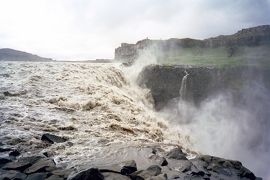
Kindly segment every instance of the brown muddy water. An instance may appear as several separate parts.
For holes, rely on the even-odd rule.
[[[147,166],[144,162],[139,160],[149,151],[148,147],[157,145],[166,149],[177,145],[184,146],[187,150],[190,144],[188,136],[182,135],[181,128],[176,126],[172,127],[158,113],[153,110],[151,102],[151,97],[148,91],[141,89],[130,79],[125,74],[120,64],[112,63],[103,64],[95,63],[47,62],[0,62],[0,142],[5,146],[11,146],[20,150],[23,156],[47,152],[53,157],[57,163],[71,167],[85,164],[104,165],[120,162],[126,159],[135,159],[141,167]],[[68,138],[68,142],[48,145],[41,141],[41,136],[45,133],[50,133]]]

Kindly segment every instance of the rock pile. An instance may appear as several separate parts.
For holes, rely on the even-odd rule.
[[[13,158],[9,156],[10,157],[1,157],[0,160],[0,179],[3,180],[46,180],[44,179],[51,180],[60,180],[67,179],[68,176],[70,172],[69,170],[61,168],[56,166],[55,162],[51,159],[44,156],[38,156],[24,157],[17,159],[13,159]]]
[[[202,155],[190,160],[187,159],[186,154],[182,152],[181,148],[175,148],[169,152],[163,157],[158,154],[154,152],[148,159],[154,164],[145,169],[141,169],[137,167],[135,161],[130,161],[125,163],[119,170],[115,170],[120,165],[115,165],[110,168],[102,169],[104,168],[91,168],[87,170],[81,172],[70,178],[73,180],[85,180],[90,179],[101,180],[105,179],[124,180],[132,179],[130,180],[142,180],[146,179],[151,180],[183,179],[203,179],[207,180],[230,179],[251,179],[249,180],[262,179],[256,177],[253,173],[243,166],[242,166],[241,162],[229,160],[224,159],[212,156]]]
[[[186,155],[180,148],[176,148],[166,153],[154,151],[149,156],[148,160],[152,165],[145,169],[140,169],[134,160],[128,161],[105,168],[99,167],[100,168],[95,167],[82,171],[76,174],[74,170],[57,167],[54,161],[48,157],[42,156],[21,157],[17,159],[13,156],[0,157],[0,180],[7,180],[11,179],[22,180],[63,180],[65,179],[76,180],[142,180],[146,179],[149,180],[185,179],[203,179],[207,180],[230,179],[242,179],[257,180],[262,179],[256,176],[239,162],[206,155],[201,155],[193,159],[187,159]]]

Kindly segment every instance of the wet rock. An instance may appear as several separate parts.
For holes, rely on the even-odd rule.
[[[85,171],[83,171],[79,173],[70,179],[73,180],[91,180],[89,179],[94,180],[104,180],[104,176],[101,174],[99,170],[95,168],[90,168],[92,169],[89,169]]]
[[[5,91],[3,92],[4,96],[10,96],[10,97],[14,96],[18,96],[26,94],[26,91],[24,91],[17,93],[12,93],[8,91]]]
[[[196,171],[194,172],[195,171],[191,172],[191,175],[194,176],[198,176],[202,177],[206,174],[202,171]]]
[[[3,91],[4,96],[17,96],[17,94],[10,93],[9,91],[5,91],[4,93]]]
[[[149,167],[146,170],[142,170],[135,172],[130,175],[134,176],[138,176],[145,179],[149,178],[153,176],[157,176],[157,175],[161,174],[161,168],[157,165],[153,165]]]
[[[231,176],[232,174],[232,173],[229,168],[224,168],[224,167],[219,165],[211,164],[211,165],[207,167],[207,169],[217,173],[218,174],[222,174],[226,176]]]
[[[102,173],[102,175],[103,175],[105,180],[130,180],[132,179],[127,176],[116,173],[108,172],[105,173]]]
[[[31,164],[31,165],[38,161],[39,160],[45,157],[41,156],[30,156],[28,157],[23,157],[19,159],[18,158],[18,162],[26,162]]]
[[[67,178],[70,174],[72,171],[69,169],[57,169],[53,168],[56,169],[51,171],[52,174],[60,177]]]
[[[47,133],[46,133],[42,135],[41,140],[44,141],[51,143],[51,144],[56,143],[62,143],[67,141],[67,139],[62,137]]]
[[[180,172],[169,168],[167,166],[163,166],[165,167],[162,167],[162,172],[166,174],[168,179],[179,179],[180,177]]]
[[[3,180],[7,180],[11,179],[22,180],[26,179],[27,175],[24,174],[20,172],[12,170],[7,170],[9,171],[1,170],[0,168],[0,179]]]
[[[163,157],[161,157],[157,155],[153,154],[155,155],[150,156],[150,159],[157,163],[157,165],[164,166],[168,165],[168,164],[167,160]]]
[[[0,147],[0,152],[7,152],[13,150],[10,148]]]
[[[167,174],[160,174],[160,175],[148,178],[145,180],[167,180],[168,179]]]
[[[0,157],[0,167],[1,167],[8,163],[12,161],[13,160],[9,157]]]
[[[188,160],[182,160],[168,159],[168,167],[170,167],[170,168],[184,173],[191,170],[191,167],[194,165]]]
[[[50,176],[44,180],[63,180],[65,179],[61,177],[56,175],[51,175],[53,176]]]
[[[15,157],[20,155],[20,152],[19,151],[15,149],[16,150],[12,150],[9,154],[9,156],[14,156]]]
[[[256,177],[251,171],[244,167],[242,167],[241,170],[241,172],[239,176],[242,178],[246,178],[251,180],[255,180],[256,178]]]
[[[56,128],[59,130],[68,131],[74,131],[78,129],[73,126],[62,126],[64,127],[60,127]]]
[[[30,162],[26,161],[19,162],[15,161],[13,162],[7,163],[3,168],[3,169],[8,170],[14,170],[23,171],[30,166],[31,166]]]
[[[54,164],[53,160],[46,158],[42,159],[39,160],[31,166],[24,171],[24,173],[29,174],[31,174],[37,172],[44,172],[45,170],[45,168],[49,167],[53,167],[54,169],[55,165],[55,162]]]
[[[125,162],[125,164],[122,168],[121,170],[121,174],[126,175],[128,175],[136,171],[137,171],[137,166],[135,161],[133,160]]]
[[[27,180],[45,180],[48,175],[48,173],[36,173],[34,174],[28,175],[26,179]]]
[[[167,153],[166,157],[169,159],[183,160],[187,160],[186,155],[186,154],[182,152],[181,148],[175,148],[173,149],[169,152]]]
[[[208,176],[212,178],[221,179],[251,179],[255,180],[256,176],[250,171],[246,168],[242,166],[241,162],[237,161],[228,160],[221,158],[215,157],[213,156],[203,155],[191,160],[198,170]],[[194,174],[194,171],[192,175],[198,176],[197,172]]]

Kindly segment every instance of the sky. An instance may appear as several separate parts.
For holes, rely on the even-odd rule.
[[[101,58],[114,58],[114,49],[119,46],[122,42],[135,43],[139,40],[147,38],[154,39],[183,38],[189,37],[192,38],[202,39],[223,34],[231,34],[241,29],[264,24],[270,24],[270,0],[0,0],[0,48],[11,48],[24,51],[59,60],[81,60]]]

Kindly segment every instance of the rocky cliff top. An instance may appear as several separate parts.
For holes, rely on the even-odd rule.
[[[245,54],[246,49],[243,50],[243,48],[254,48],[263,46],[269,49],[270,45],[270,25],[264,25],[260,26],[250,28],[243,29],[234,34],[230,35],[222,35],[202,40],[187,38],[181,39],[173,38],[166,40],[154,40],[146,39],[138,41],[136,44],[132,44],[122,43],[121,46],[115,49],[115,59],[125,61],[133,61],[138,57],[140,52],[146,49],[153,47],[159,51],[155,51],[156,55],[164,59],[169,58],[167,57],[178,56],[173,59],[184,59],[178,57],[180,56],[188,54],[188,56],[202,56],[213,57],[213,53],[210,49],[223,49],[217,53],[223,53],[221,54],[214,54],[215,56],[220,57],[230,57],[236,54],[241,55]],[[162,55],[158,54],[162,51]],[[188,49],[188,51],[182,51]]]

